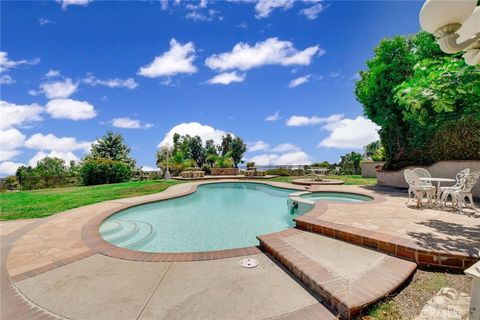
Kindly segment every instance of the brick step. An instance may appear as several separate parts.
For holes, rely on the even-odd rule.
[[[310,288],[319,294],[324,305],[328,306],[333,313],[338,315],[343,319],[352,319],[359,315],[363,309],[389,294],[403,284],[412,274],[416,268],[416,264],[411,262],[338,240],[313,233],[296,229],[290,229],[285,231],[259,236],[260,247],[269,253]]]

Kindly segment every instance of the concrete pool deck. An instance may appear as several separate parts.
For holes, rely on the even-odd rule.
[[[239,257],[195,262],[148,262],[130,261],[104,256],[87,244],[81,230],[90,221],[105,212],[118,210],[135,204],[165,199],[194,192],[197,181],[173,186],[162,193],[138,197],[108,201],[75,209],[43,219],[0,223],[2,246],[2,319],[16,319],[53,318],[55,314],[76,319],[94,318],[94,311],[115,313],[117,319],[131,319],[130,314],[125,318],[110,306],[116,304],[130,306],[137,313],[137,318],[150,319],[154,313],[156,318],[195,318],[195,315],[219,315],[219,319],[225,318],[227,309],[235,310],[239,319],[261,319],[281,317],[304,319],[328,319],[332,316],[318,301],[318,297],[308,291],[263,253],[253,255],[261,261],[262,269],[242,270],[238,265]],[[367,239],[383,238],[388,243],[387,238],[414,244],[425,249],[451,253],[461,264],[477,261],[480,244],[480,219],[431,208],[417,209],[405,206],[405,194],[381,188],[350,186],[330,187],[313,187],[311,191],[338,191],[362,193],[376,197],[378,201],[361,204],[339,204],[317,205],[313,211],[301,217],[307,219],[301,222],[305,228],[350,242],[360,239],[359,245],[371,247],[377,246],[376,250],[381,250],[379,242],[372,244]],[[136,284],[150,291],[150,295],[144,292],[137,295],[143,297],[143,302],[134,301],[122,292],[137,292]],[[141,271],[138,283],[128,276],[137,269]],[[409,252],[406,258],[413,261],[419,257],[418,252]],[[275,186],[293,188],[291,184],[279,183],[267,183]],[[348,239],[349,232],[358,232],[355,239]],[[101,277],[111,277],[111,281],[104,282]],[[204,300],[197,298],[205,294],[209,298]],[[165,284],[172,297],[163,290]],[[90,294],[85,294],[84,287],[89,289]],[[108,294],[109,290],[119,294]],[[242,272],[248,276],[242,277]],[[139,303],[143,311],[138,308]]]

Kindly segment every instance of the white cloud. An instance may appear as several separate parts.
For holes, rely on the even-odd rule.
[[[0,162],[3,161],[9,160],[13,158],[22,152],[19,150],[1,150],[0,148]]]
[[[159,168],[147,166],[143,166],[142,165],[141,170],[145,172],[157,171],[161,171],[161,169]]]
[[[207,81],[207,83],[212,84],[220,84],[227,85],[233,82],[242,82],[245,80],[246,76],[245,74],[240,74],[235,71],[231,72],[225,72],[217,75],[211,79]]]
[[[297,50],[290,41],[281,41],[276,38],[270,38],[262,42],[257,42],[253,47],[248,44],[240,42],[235,45],[231,52],[226,52],[218,54],[214,54],[207,58],[205,62],[209,68],[219,71],[238,69],[245,71],[253,68],[257,68],[266,65],[279,65],[283,66],[298,65],[310,65],[312,58],[316,55],[321,55],[326,52],[317,45],[309,47],[301,51]]]
[[[0,84],[6,85],[7,84],[11,84],[15,83],[15,81],[11,76],[4,74],[0,76]]]
[[[289,9],[293,6],[294,2],[294,0],[259,0],[256,5],[255,7],[256,15],[257,18],[264,18],[269,16],[271,12],[275,10],[276,9],[281,8],[285,10]]]
[[[44,75],[47,77],[56,77],[60,76],[60,70],[57,70],[51,69]]]
[[[36,166],[38,161],[44,159],[42,158],[48,157],[53,158],[53,157],[62,159],[67,163],[65,164],[69,164],[69,162],[73,160],[73,161],[78,162],[80,159],[71,152],[65,152],[51,151],[50,153],[46,153],[42,151],[39,151],[30,159],[28,164],[33,167],[35,167]]]
[[[378,140],[379,136],[377,131],[379,127],[368,119],[359,116],[354,119],[343,119],[335,123],[330,124],[324,127],[330,131],[330,135],[319,143],[317,147],[325,147],[350,149],[351,148],[361,149],[368,143]]]
[[[112,126],[119,128],[140,129],[147,129],[153,127],[153,124],[147,123],[143,123],[139,120],[126,117],[122,117],[120,118],[116,118],[112,120]]]
[[[18,105],[4,101],[5,100],[0,100],[0,129],[7,129],[15,126],[19,126],[27,124],[36,121],[41,121],[42,119],[40,115],[43,111],[42,107],[36,104],[26,105]]]
[[[157,147],[163,146],[167,143],[171,145],[173,144],[173,136],[176,132],[181,135],[186,135],[195,136],[197,135],[201,137],[203,142],[209,139],[213,139],[216,144],[221,144],[222,136],[228,134],[225,131],[219,130],[207,125],[203,125],[197,122],[191,122],[189,123],[182,123],[175,126],[171,129],[165,134],[165,138],[159,143]]]
[[[50,114],[52,118],[59,119],[82,120],[89,119],[96,117],[97,113],[94,108],[94,106],[89,103],[85,101],[80,101],[69,99],[55,99],[48,102],[46,106],[46,112]]]
[[[44,135],[39,133],[33,135],[28,139],[26,140],[25,145],[27,148],[39,150],[49,150],[58,152],[65,153],[76,150],[81,150],[85,152],[89,151],[91,147],[92,142],[82,141],[77,141],[77,139],[73,137],[56,137],[55,135],[51,134]]]
[[[318,16],[325,8],[322,4],[319,3],[312,6],[313,7],[306,8],[301,10],[300,13],[307,17],[308,19],[313,20],[317,18]]]
[[[281,119],[279,111],[274,111],[276,112],[272,115],[267,116],[265,119],[265,121],[269,122],[276,121]]]
[[[265,150],[268,150],[269,146],[266,142],[262,141],[255,141],[257,142],[250,143],[249,142],[247,151],[249,152],[253,152]]]
[[[183,45],[172,38],[170,41],[170,50],[156,57],[150,64],[139,69],[138,74],[143,76],[152,78],[166,76],[173,76],[180,73],[191,74],[197,72],[197,68],[193,64],[194,59],[196,58],[195,54],[195,50],[193,42],[189,42]]]
[[[13,129],[1,130],[0,133],[0,149],[4,151],[7,150],[12,150],[20,148],[24,145],[25,139],[25,135],[20,132],[19,130],[12,128]]]
[[[39,63],[40,59],[39,58],[31,59],[33,60],[28,60],[24,59],[15,61],[8,58],[8,53],[4,51],[0,51],[0,72],[3,72],[8,70],[9,69],[14,68],[20,65],[34,65]]]
[[[77,5],[84,6],[89,5],[87,4],[93,0],[55,0],[60,3],[61,3],[62,7],[62,9],[66,10],[69,5]]]
[[[117,78],[111,78],[102,80],[97,78],[93,75],[88,73],[87,77],[82,80],[82,82],[90,85],[95,86],[99,85],[106,86],[110,88],[126,88],[131,90],[136,88],[139,84],[132,78],[123,79]]]
[[[278,152],[276,153],[286,152],[299,151],[302,149],[298,146],[290,143],[283,143],[285,144],[280,144],[276,146],[276,147],[272,149],[272,152]]]
[[[188,19],[195,21],[202,21],[200,22],[208,21],[212,21],[220,12],[216,10],[210,9],[204,12],[200,11],[194,11],[187,13],[185,17]],[[219,21],[223,19],[223,17],[218,17]]]
[[[48,99],[63,98],[68,98],[71,94],[75,93],[78,87],[78,84],[72,82],[72,81],[69,77],[63,81],[56,81],[43,83],[39,86],[41,90],[37,91],[28,91],[32,95],[36,95],[43,92]]]
[[[21,166],[25,164],[22,163],[18,163],[8,161],[0,163],[0,176],[7,176],[15,174],[16,170]]]
[[[292,80],[289,84],[288,86],[289,88],[293,88],[301,85],[305,83],[309,82],[311,75],[305,75]]]
[[[315,116],[310,117],[304,116],[300,116],[294,115],[287,119],[286,124],[288,126],[307,126],[321,124],[327,124],[337,122],[341,119],[343,118],[343,114],[334,114],[328,117],[324,118],[323,118]]]
[[[264,154],[253,157],[247,160],[253,162],[254,162],[258,165],[303,165],[310,164],[311,162],[309,155],[302,151],[292,151],[294,152],[289,152],[282,154]]]
[[[56,23],[48,19],[44,18],[40,18],[38,21],[39,24],[43,26],[44,25],[49,24],[51,24]]]

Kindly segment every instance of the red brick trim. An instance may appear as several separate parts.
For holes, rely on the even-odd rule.
[[[328,207],[316,205],[315,209],[295,219],[297,228],[335,238],[383,252],[387,254],[415,262],[419,265],[428,267],[467,268],[480,260],[480,258],[474,247],[470,252],[466,252],[450,250],[432,249],[422,246],[413,240],[380,232],[372,231],[318,219],[325,211]]]

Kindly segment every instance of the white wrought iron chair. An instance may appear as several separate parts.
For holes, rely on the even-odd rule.
[[[412,171],[417,174],[418,178],[431,178],[431,175],[429,171],[423,168],[414,168]],[[428,186],[432,186],[432,183],[429,181],[424,181],[420,180],[421,184],[424,185]]]
[[[408,198],[406,203],[407,205],[410,200],[412,192],[417,200],[417,207],[420,207],[424,194],[426,195],[429,202],[431,202],[435,195],[436,187],[430,184],[429,185],[422,181],[420,179],[416,172],[410,169],[404,169],[404,176],[406,181],[409,186],[408,193]]]
[[[473,197],[471,191],[473,187],[474,187],[480,176],[480,171],[474,171],[467,176],[464,180],[463,185],[457,190],[445,191],[442,197],[442,204],[447,198],[450,194],[452,198],[452,206],[456,204],[461,213],[462,212],[464,204],[467,208],[467,203],[465,200],[468,198],[470,206],[473,210],[477,211],[473,201]]]
[[[442,187],[441,186],[439,191],[441,194],[441,202],[442,206],[446,206],[446,201],[449,195],[451,195],[451,192],[455,191],[460,189],[464,183],[465,178],[469,175],[471,169],[467,168],[456,174],[456,183],[452,186],[448,186]],[[452,200],[452,204],[453,206],[453,202]]]

